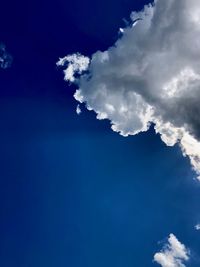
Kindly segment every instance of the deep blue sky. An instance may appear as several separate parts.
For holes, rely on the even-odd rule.
[[[56,69],[55,63],[59,57],[78,51],[86,55],[90,55],[97,50],[104,50],[116,40],[119,27],[124,25],[122,19],[128,18],[131,10],[139,10],[146,1],[122,0],[83,1],[79,0],[67,1],[62,0],[52,1],[8,1],[1,2],[0,33],[0,41],[4,42],[14,58],[12,67],[6,70],[0,69],[0,223],[0,267],[101,267],[146,267],[157,266],[152,261],[153,255],[162,247],[157,243],[165,238],[172,232],[182,242],[191,249],[192,258],[187,266],[194,267],[199,266],[200,248],[200,234],[194,230],[194,226],[200,219],[199,205],[200,201],[200,186],[193,179],[194,174],[191,170],[188,160],[182,157],[178,147],[172,148],[166,147],[152,131],[135,137],[124,138],[112,132],[107,121],[97,121],[93,113],[85,111],[78,117],[75,112],[76,104],[72,96],[75,88],[64,83],[62,73]]]

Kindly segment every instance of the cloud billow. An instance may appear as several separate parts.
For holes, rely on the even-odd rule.
[[[149,130],[150,124],[154,124],[155,131],[161,135],[161,139],[168,145],[172,146],[179,143],[184,155],[189,157],[193,168],[200,180],[200,62],[200,5],[198,0],[184,0],[180,1],[174,0],[156,0],[153,4],[147,5],[141,12],[131,12],[132,25],[123,29],[122,34],[114,45],[104,52],[98,51],[90,59],[79,54],[70,55],[58,61],[57,65],[65,66],[65,80],[76,83],[78,88],[74,96],[77,101],[85,103],[87,108],[96,112],[98,119],[109,119],[113,130],[124,136],[133,135]]]
[[[178,240],[174,234],[170,234],[166,244],[164,246],[162,250],[154,255],[154,261],[161,265],[163,267],[185,267],[185,266],[184,262],[189,260],[189,251],[185,246],[184,244],[183,244]]]

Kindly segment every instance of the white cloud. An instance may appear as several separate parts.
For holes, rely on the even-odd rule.
[[[80,105],[77,105],[76,110],[77,115],[80,115],[82,111],[81,110]]]
[[[104,52],[98,51],[92,55],[91,60],[78,54],[71,55],[59,60],[57,65],[68,66],[65,70],[65,80],[76,83],[78,88],[74,96],[77,101],[85,103],[87,108],[96,112],[98,119],[109,119],[113,130],[124,136],[134,135],[148,130],[151,124],[155,124],[155,131],[160,134],[163,141],[170,146],[178,143],[183,151],[183,155],[188,156],[193,168],[200,180],[200,59],[200,4],[198,0],[156,0],[154,4],[146,6],[141,12],[131,12],[132,25],[122,29],[123,33],[114,45]]]
[[[161,265],[163,267],[185,267],[184,263],[183,262],[188,260],[189,258],[189,252],[183,244],[177,239],[175,235],[171,234],[170,233],[167,244],[165,244],[162,250],[154,255],[154,261]]]
[[[67,81],[74,82],[75,80],[75,76],[76,74],[80,74],[84,71],[87,70],[89,63],[89,58],[83,56],[78,53],[77,54],[69,55],[63,58],[60,58],[58,62],[57,63],[56,62],[57,66],[67,67],[64,71],[64,79]]]
[[[198,232],[200,229],[200,224],[196,224],[198,225],[195,225],[195,228]]]

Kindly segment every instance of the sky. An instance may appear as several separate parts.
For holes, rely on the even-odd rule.
[[[186,10],[174,0],[168,1],[168,5],[161,0],[155,6],[146,9],[146,13],[133,13],[130,20],[130,12],[142,10],[149,2],[132,0],[86,1],[77,0],[71,1],[15,1],[9,0],[1,3],[0,62],[0,199],[0,265],[4,267],[56,267],[96,267],[100,266],[135,267],[200,267],[200,213],[199,209],[200,197],[198,143],[200,130],[198,117],[199,111],[198,102],[199,96],[197,71],[199,66],[194,59],[198,57],[197,42],[189,50],[191,40],[195,40],[199,29],[195,26],[198,21],[198,1],[182,1],[188,5]],[[62,64],[56,64],[60,58],[79,53],[86,59],[84,71],[74,70],[74,81],[64,81],[62,70],[75,65],[78,61],[67,58]],[[169,101],[164,101],[160,96],[160,88],[164,88],[171,93]],[[185,21],[184,11],[189,10],[196,21]],[[180,88],[181,94],[172,99],[174,92],[167,88]],[[151,33],[148,29],[152,16],[155,24]],[[118,112],[121,103],[128,113]],[[74,98],[75,90],[81,90],[79,97]],[[151,67],[144,70],[142,61]],[[140,17],[144,22],[133,23]],[[140,99],[135,99],[135,93],[140,94]],[[133,71],[140,67],[136,77]],[[183,42],[177,42],[177,38],[183,38]],[[123,91],[124,85],[128,95]]]

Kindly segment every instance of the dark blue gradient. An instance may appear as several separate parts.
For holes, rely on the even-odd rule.
[[[59,56],[78,51],[86,55],[90,55],[97,50],[104,50],[116,40],[118,28],[124,25],[122,19],[128,18],[131,10],[138,10],[144,5],[145,1],[118,0],[114,1],[83,1],[79,0],[69,1],[60,0],[56,1],[14,1],[8,0],[1,4],[2,10],[0,20],[1,26],[0,41],[4,42],[14,59],[12,67],[6,70],[0,69],[0,218],[0,266],[5,267],[112,267],[144,267],[157,266],[152,260],[154,254],[162,247],[157,243],[173,232],[181,242],[191,249],[191,259],[186,266],[193,267],[199,266],[200,245],[200,234],[194,230],[194,226],[200,219],[200,187],[194,179],[188,160],[183,157],[178,147],[172,148],[166,147],[152,129],[147,133],[132,137],[124,138],[111,131],[109,121],[97,121],[93,113],[85,111],[78,117],[75,112],[76,104],[72,96],[75,88],[64,83],[62,73],[56,69],[55,64]]]

